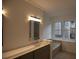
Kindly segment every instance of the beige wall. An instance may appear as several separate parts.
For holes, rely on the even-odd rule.
[[[30,15],[39,16],[41,19],[43,16],[43,12],[39,9],[26,2],[25,0],[3,0],[3,10],[6,10],[7,14],[6,12],[6,17],[4,14],[3,17],[3,22],[4,20],[3,27],[3,51],[6,51],[14,49],[19,47],[26,46],[27,43],[29,43],[29,23],[27,17]]]
[[[76,53],[76,43],[74,42],[70,42],[62,41],[62,50],[65,51],[73,53]]]

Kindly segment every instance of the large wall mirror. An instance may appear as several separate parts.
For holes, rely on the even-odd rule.
[[[31,20],[29,22],[29,38],[34,39],[32,40],[36,40],[40,39],[39,35],[40,27],[40,22]]]

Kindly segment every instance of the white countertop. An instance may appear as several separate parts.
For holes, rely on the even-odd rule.
[[[28,53],[40,48],[45,46],[51,43],[51,40],[43,40],[43,41],[35,43],[36,44],[33,44],[20,48],[14,50],[8,51],[3,53],[3,59],[12,59],[17,57]]]

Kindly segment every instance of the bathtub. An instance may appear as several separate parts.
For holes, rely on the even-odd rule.
[[[61,51],[61,42],[59,41],[52,40],[51,48],[52,56],[56,55],[57,53]]]

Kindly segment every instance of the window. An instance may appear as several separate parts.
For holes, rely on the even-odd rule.
[[[61,37],[62,36],[61,33],[61,22],[56,22],[55,25],[55,37]]]
[[[70,21],[66,21],[64,22],[63,33],[63,37],[66,39],[70,39]]]
[[[54,27],[54,37],[57,38],[72,39],[75,39],[76,33],[75,32],[76,30],[75,25],[75,21],[71,20],[73,21],[61,21],[63,22],[59,21],[55,22]]]
[[[76,37],[76,30],[75,21],[71,21],[70,33],[70,37],[71,39],[75,39]]]

